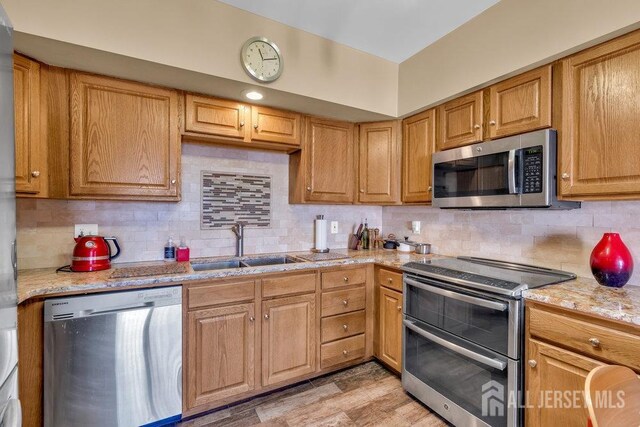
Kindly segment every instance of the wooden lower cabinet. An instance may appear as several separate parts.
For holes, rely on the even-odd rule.
[[[188,363],[186,399],[188,409],[219,400],[254,389],[255,333],[255,319],[254,304],[250,303],[192,311],[188,315]]]
[[[316,314],[316,293],[305,295],[275,299],[262,302],[262,385],[266,386],[286,381],[301,376],[312,373],[316,370],[317,327]]]
[[[379,359],[390,367],[399,372],[402,370],[402,311],[403,297],[402,293],[382,286],[379,289],[379,311],[378,315],[379,329],[379,346],[377,354]]]
[[[528,342],[528,362],[526,368],[527,396],[526,424],[531,427],[556,425],[566,427],[583,427],[587,425],[588,412],[584,406],[583,393],[586,377],[592,369],[603,364],[593,359],[533,339]]]

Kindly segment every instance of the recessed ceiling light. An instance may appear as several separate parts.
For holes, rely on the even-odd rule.
[[[263,98],[263,94],[259,92],[255,91],[249,91],[244,93],[245,97],[251,100],[260,100]]]

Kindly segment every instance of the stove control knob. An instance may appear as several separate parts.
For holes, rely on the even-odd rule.
[[[529,366],[533,368],[535,368],[537,365],[537,361],[533,359],[530,359],[528,362]]]

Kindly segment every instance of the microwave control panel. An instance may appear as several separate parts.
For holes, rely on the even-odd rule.
[[[541,193],[543,184],[543,146],[537,146],[523,149],[523,182],[522,193]]]

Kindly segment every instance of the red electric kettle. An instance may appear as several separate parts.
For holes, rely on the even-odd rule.
[[[88,272],[111,269],[111,260],[120,255],[120,248],[115,237],[89,236],[80,236],[75,238],[76,244],[73,253],[72,262],[70,268],[72,272]],[[112,255],[111,247],[107,241],[113,241],[117,253]]]

